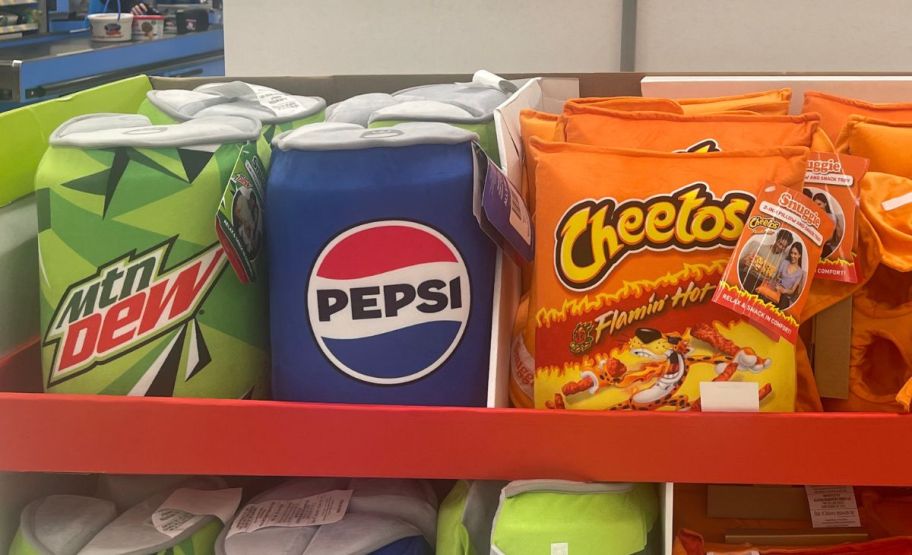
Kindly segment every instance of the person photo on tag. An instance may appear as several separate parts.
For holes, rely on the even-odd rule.
[[[252,260],[258,256],[262,242],[262,221],[260,205],[251,187],[239,187],[234,195],[232,210],[232,224],[248,257]]]
[[[739,279],[743,288],[750,293],[756,293],[758,288],[764,281],[774,277],[778,269],[778,265],[772,261],[784,259],[786,251],[793,242],[793,235],[787,229],[781,229],[774,234],[770,232],[751,238],[748,248],[744,249],[742,255],[739,259],[738,268]]]
[[[812,187],[807,187],[803,189],[805,195],[813,200],[813,202],[823,210],[834,225],[834,230],[832,235],[824,244],[821,253],[821,259],[829,258],[834,253],[841,243],[844,236],[845,226],[845,217],[842,208],[837,200],[829,193],[820,188]]]

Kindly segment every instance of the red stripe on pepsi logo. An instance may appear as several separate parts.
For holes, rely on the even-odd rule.
[[[456,256],[446,244],[432,234],[420,229],[399,225],[380,225],[359,231],[343,239],[326,254],[316,274],[321,277],[332,279],[355,279],[380,274],[405,267],[434,262],[457,262]]]

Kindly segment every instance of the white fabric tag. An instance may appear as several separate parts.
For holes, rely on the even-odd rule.
[[[849,486],[805,486],[811,515],[814,528],[841,528],[860,527],[860,520],[853,487]]]
[[[891,211],[904,206],[912,202],[912,192],[910,192],[894,198],[882,202],[882,208],[886,211]]]
[[[569,555],[569,543],[552,543],[550,547],[550,555]]]
[[[215,490],[203,490],[182,488],[173,492],[156,511],[152,516],[152,523],[158,531],[171,537],[175,537],[196,524],[205,516],[210,515],[216,516],[226,525],[231,521],[241,501],[242,489],[238,488]]]
[[[198,515],[175,509],[163,509],[159,508],[152,516],[152,523],[158,532],[166,535],[171,538],[176,537],[195,525],[205,517]]]
[[[278,117],[283,117],[292,116],[304,109],[304,106],[294,97],[275,90],[257,85],[250,85],[256,94],[260,104],[272,111]]]
[[[292,527],[315,526],[334,523],[343,519],[354,490],[334,490],[325,493],[304,498],[284,500],[270,500],[245,506],[235,519],[227,535],[228,539],[239,533],[249,533],[267,527]]]
[[[759,412],[759,385],[755,382],[700,382],[700,403],[702,412]]]

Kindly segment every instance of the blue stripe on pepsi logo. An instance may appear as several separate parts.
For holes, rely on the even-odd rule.
[[[433,364],[450,345],[460,331],[461,323],[454,321],[440,321],[421,324],[400,330],[361,339],[347,340],[325,339],[326,345],[335,354],[336,358],[348,367],[358,372],[379,378],[392,379],[417,373]]]

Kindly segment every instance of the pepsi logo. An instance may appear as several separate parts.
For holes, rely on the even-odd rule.
[[[348,229],[330,241],[318,256],[308,284],[307,307],[312,332],[319,347],[336,368],[354,378],[373,384],[393,385],[415,381],[435,371],[447,360],[459,344],[468,320],[471,302],[469,276],[461,254],[445,236],[428,226],[405,220],[386,220],[361,225]]]

